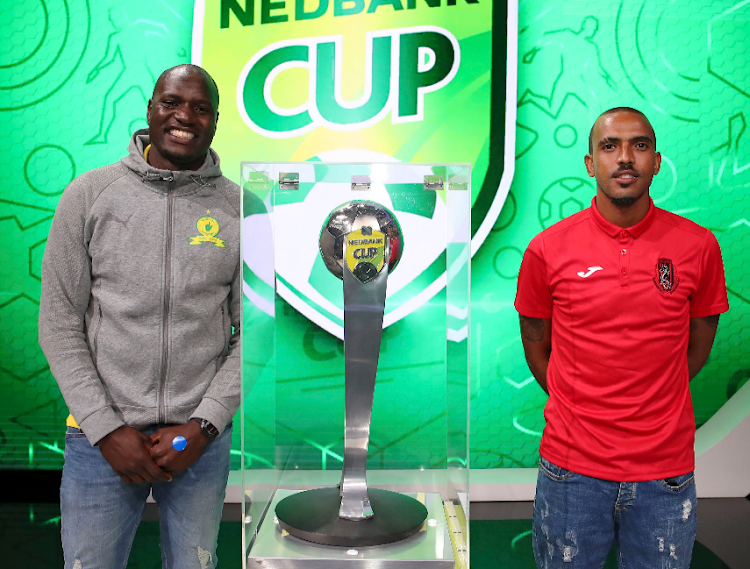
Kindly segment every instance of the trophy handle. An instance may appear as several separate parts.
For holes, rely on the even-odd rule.
[[[390,244],[387,235],[385,241],[385,264],[375,278],[363,284],[348,268],[344,268],[344,310],[345,400],[345,453],[340,488],[341,502],[338,517],[354,520],[366,519],[374,516],[367,491],[366,468],[376,374],[382,336],[382,329],[387,283]]]

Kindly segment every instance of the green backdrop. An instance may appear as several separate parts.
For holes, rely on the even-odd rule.
[[[589,127],[601,110],[625,104],[643,110],[653,122],[664,162],[651,190],[656,204],[714,230],[722,248],[732,309],[722,317],[714,350],[705,369],[691,384],[698,426],[704,423],[746,382],[750,371],[747,327],[750,298],[750,265],[746,251],[750,220],[750,157],[745,112],[750,113],[750,5],[746,2],[643,0],[612,2],[534,0],[519,2],[518,77],[515,177],[501,214],[472,263],[472,339],[471,466],[477,468],[535,466],[546,398],[531,377],[524,360],[513,305],[517,272],[526,243],[540,230],[588,205],[595,189],[583,166]],[[0,257],[3,278],[0,287],[0,325],[4,331],[0,354],[0,467],[58,469],[61,465],[66,408],[36,341],[40,264],[51,219],[60,194],[73,176],[123,157],[130,132],[145,125],[146,103],[157,75],[168,66],[191,61],[193,3],[186,0],[134,0],[127,2],[76,0],[22,0],[0,4],[0,125],[5,133],[0,140],[0,231],[4,237]],[[302,361],[337,347],[335,341],[302,317],[290,336]],[[233,134],[219,122],[217,146],[231,145]],[[381,13],[415,4],[396,0],[377,7]],[[223,162],[225,174],[239,178],[239,164],[231,160]],[[432,18],[427,0],[417,0],[426,25]],[[234,93],[222,90],[222,109],[234,104]],[[476,161],[489,160],[484,145]],[[397,443],[409,445],[408,436]]]

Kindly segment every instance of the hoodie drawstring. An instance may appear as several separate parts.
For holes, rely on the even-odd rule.
[[[215,184],[210,183],[203,180],[201,175],[196,176],[192,175],[190,177],[192,181],[200,186],[205,187],[216,187]]]
[[[168,182],[174,182],[174,176],[170,174],[170,175],[165,177],[158,174],[154,172],[145,172],[141,176],[143,182],[147,181],[153,181],[160,180]]]

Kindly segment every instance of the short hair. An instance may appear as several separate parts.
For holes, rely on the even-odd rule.
[[[644,113],[637,109],[625,106],[610,108],[599,115],[592,125],[589,135],[589,144],[588,148],[589,154],[593,154],[593,129],[597,121],[603,116],[620,112],[630,112],[639,115],[644,118],[651,129],[654,143],[654,149],[656,149],[656,136],[652,125]]]
[[[213,86],[216,97],[216,107],[215,111],[218,112],[219,102],[219,89],[213,77],[202,67],[192,64],[181,64],[167,69],[162,72],[155,83],[152,95],[152,99],[156,91],[157,88],[166,76],[170,74],[172,71],[184,69],[189,69],[192,71],[201,73],[207,81],[207,84]]]

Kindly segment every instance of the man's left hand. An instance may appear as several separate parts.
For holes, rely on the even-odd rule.
[[[200,457],[203,449],[209,441],[208,437],[202,433],[200,426],[196,421],[189,420],[186,424],[161,428],[152,434],[150,438],[153,445],[150,450],[151,456],[155,463],[163,470],[171,474],[177,474],[183,472]],[[183,436],[187,442],[186,448],[181,451],[174,450],[172,442],[176,436]]]

